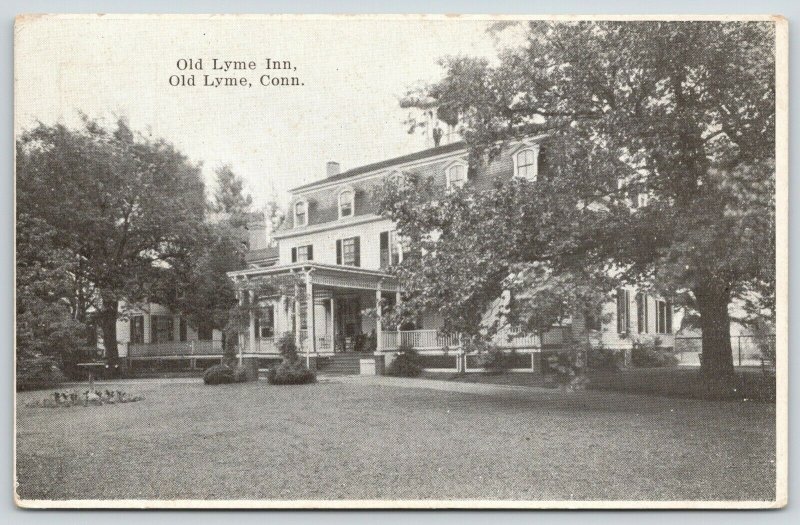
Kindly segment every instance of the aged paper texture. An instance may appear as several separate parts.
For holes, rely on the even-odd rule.
[[[768,16],[560,16],[20,15],[15,23],[16,313],[15,502],[27,508],[781,508],[787,503],[788,64],[786,19]]]

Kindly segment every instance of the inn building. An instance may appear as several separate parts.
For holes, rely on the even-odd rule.
[[[480,369],[480,356],[466,354],[458,336],[442,333],[443,320],[437,312],[424,313],[413,323],[395,327],[385,323],[380,312],[402,301],[403,285],[387,269],[403,260],[403,248],[393,222],[379,213],[376,194],[389,178],[415,174],[430,178],[441,191],[469,184],[488,188],[496,179],[522,177],[535,182],[543,166],[542,136],[516,142],[489,162],[471,170],[464,142],[456,142],[343,171],[337,162],[327,162],[324,178],[292,189],[287,218],[271,235],[270,244],[256,240],[248,257],[248,268],[228,274],[240,290],[240,303],[260,306],[251,310],[249,327],[239,335],[239,351],[242,356],[259,357],[265,362],[279,358],[278,337],[289,332],[304,355],[324,366],[332,366],[341,371],[355,371],[359,362],[376,374],[393,359],[401,345],[416,348],[429,369],[468,371]],[[542,351],[557,349],[585,334],[594,345],[627,352],[635,343],[649,341],[667,349],[673,346],[672,305],[668,302],[623,286],[595,319],[577,318],[537,336],[507,330],[495,335],[495,344],[513,353],[518,371],[536,371],[541,365]],[[268,295],[257,292],[257,282],[268,282],[273,285]]]

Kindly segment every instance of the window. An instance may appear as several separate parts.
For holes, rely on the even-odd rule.
[[[339,201],[338,204],[339,208],[339,219],[343,218],[353,216],[354,212],[354,194],[353,190],[348,189],[340,192],[338,197]]]
[[[639,193],[637,196],[636,206],[639,207],[644,207],[648,205],[649,201],[649,194],[647,193]]]
[[[313,261],[313,245],[306,245],[302,246],[291,248],[291,263]]]
[[[358,237],[346,238],[348,239],[337,240],[337,265],[356,266],[360,266],[360,238]]]
[[[656,322],[656,332],[660,334],[672,334],[672,306],[670,302],[661,300],[657,300],[656,303],[656,311],[657,315]]]
[[[648,317],[648,311],[647,307],[648,303],[648,298],[646,294],[639,292],[636,297],[637,307],[637,330],[640,334],[648,332],[648,326],[649,322]]]
[[[183,342],[183,341],[187,341],[187,335],[188,327],[186,319],[182,318],[180,318],[179,323],[179,340]]]
[[[385,268],[391,265],[396,265],[402,262],[402,246],[400,242],[396,231],[388,231],[380,233],[380,267]]]
[[[136,344],[140,344],[144,343],[144,316],[140,315],[130,317],[130,342]]]
[[[151,342],[155,343],[166,342],[174,341],[173,324],[173,319],[171,316],[159,315],[153,315],[151,318]]]
[[[256,337],[263,339],[274,337],[274,311],[273,306],[267,306],[261,310],[260,315],[255,319]]]
[[[630,292],[622,288],[618,288],[616,293],[617,307],[617,332],[620,334],[627,334],[630,330],[629,308],[630,298]]]
[[[306,201],[300,201],[294,204],[295,222],[295,227],[300,227],[308,225],[308,206]]]
[[[455,164],[447,169],[446,176],[446,183],[448,188],[461,188],[467,183],[467,166],[464,164]]]
[[[518,177],[524,178],[531,181],[535,181],[538,173],[538,159],[539,147],[533,147],[524,149],[515,155],[515,175]]]

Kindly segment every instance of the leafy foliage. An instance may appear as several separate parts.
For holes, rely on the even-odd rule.
[[[567,290],[581,290],[581,282],[600,292],[607,289],[601,275],[612,275],[617,281],[642,284],[678,298],[684,307],[698,311],[703,332],[703,371],[707,378],[731,379],[733,373],[728,307],[733,298],[747,298],[756,312],[774,306],[775,267],[774,168],[775,135],[774,24],[763,22],[636,22],[530,22],[526,45],[505,53],[497,67],[483,60],[461,57],[444,59],[445,79],[408,96],[405,103],[429,112],[434,107],[442,120],[458,126],[469,146],[472,166],[490,162],[513,141],[539,133],[546,137],[540,156],[540,176],[535,184],[505,180],[483,194],[469,189],[452,193],[427,205],[402,191],[383,202],[383,212],[398,221],[402,233],[425,250],[409,260],[408,271],[414,275],[409,308],[440,308],[448,326],[459,329],[474,325],[478,314],[467,312],[470,302],[481,306],[508,286],[508,277],[557,275]],[[533,308],[520,319],[530,329],[537,325]],[[648,195],[648,205],[637,207],[639,194]],[[439,281],[447,292],[438,292],[427,285]]]
[[[135,134],[122,119],[113,127],[106,127],[86,117],[81,128],[72,129],[60,124],[49,126],[41,124],[23,133],[17,141],[17,207],[21,214],[26,214],[52,232],[52,249],[54,253],[63,253],[72,264],[70,271],[81,287],[75,292],[90,291],[84,298],[84,314],[95,301],[96,317],[102,328],[107,355],[114,360],[117,356],[116,321],[121,300],[135,302],[146,297],[158,299],[160,294],[173,295],[178,291],[174,285],[179,275],[176,271],[187,258],[202,226],[205,209],[204,190],[199,168],[168,143]]]
[[[277,345],[280,354],[284,360],[292,362],[297,361],[299,357],[294,334],[290,332],[284,332],[279,339]]]
[[[240,383],[257,380],[258,378],[258,370],[256,365],[254,362],[249,364],[246,363],[242,364],[238,364],[234,367],[233,374],[233,379],[235,383]]]
[[[219,364],[210,367],[204,371],[203,380],[205,384],[210,385],[229,384],[235,382],[235,373],[233,368],[223,364]]]
[[[305,366],[300,359],[292,361],[285,360],[278,365],[269,369],[267,376],[268,382],[275,385],[292,385],[307,384],[316,382],[316,374]]]
[[[252,209],[252,196],[244,192],[244,180],[235,174],[229,165],[223,165],[215,170],[217,184],[211,206],[212,211],[220,214],[229,225],[234,228],[246,228]]]
[[[16,315],[17,389],[26,389],[50,386],[63,379],[62,371],[74,365],[86,347],[87,325],[78,319],[74,279],[75,261],[67,251],[55,247],[57,232],[43,221],[21,211],[17,218],[17,262]]]
[[[27,351],[18,355],[16,388],[20,391],[53,387],[64,380],[64,376],[60,369],[58,361],[54,357]]]
[[[588,366],[590,370],[617,371],[624,365],[624,357],[623,353],[615,350],[603,347],[598,347],[596,348],[590,348],[588,352]]]
[[[398,377],[418,377],[422,372],[421,360],[419,354],[409,346],[401,346],[396,356],[386,369],[386,375]]]
[[[649,368],[668,367],[675,366],[679,363],[679,359],[672,353],[667,350],[661,349],[646,345],[634,345],[631,356],[631,361],[634,367]]]
[[[482,365],[489,374],[500,374],[506,372],[513,367],[515,360],[515,355],[511,353],[507,353],[500,348],[496,347],[492,347],[482,356]]]

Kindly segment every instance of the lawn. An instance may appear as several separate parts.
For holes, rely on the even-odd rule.
[[[24,407],[24,401],[45,396],[45,391],[18,394],[17,428],[18,494],[25,499],[416,499],[591,500],[774,500],[775,460],[775,407],[769,403],[715,402],[591,392],[569,394],[531,389],[504,389],[482,394],[399,387],[345,380],[293,387],[273,387],[264,382],[208,387],[196,380],[127,382],[122,389],[147,396],[144,401],[121,405],[51,409]]]
[[[699,368],[689,367],[664,367],[660,368],[630,368],[614,371],[594,370],[589,372],[588,389],[610,391],[631,394],[639,394],[696,399],[708,398],[708,394],[705,382],[700,375]],[[549,378],[553,380],[548,382],[542,374],[522,373],[487,374],[481,373],[464,374],[444,373],[425,373],[426,377],[459,382],[542,387],[547,386],[556,387],[554,375]],[[766,374],[759,368],[737,368],[736,373],[737,378],[733,397],[750,401],[770,402],[774,403],[776,394],[775,376]]]

